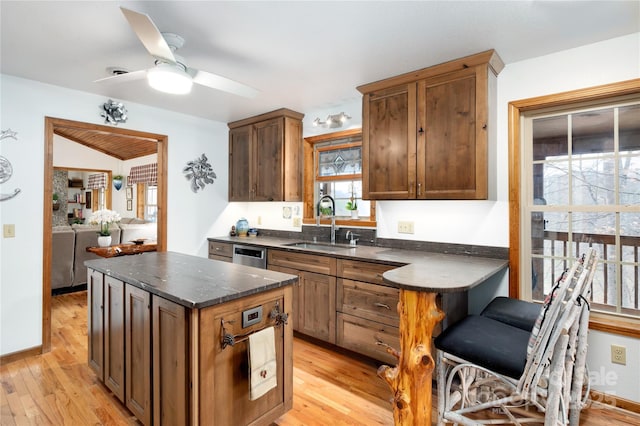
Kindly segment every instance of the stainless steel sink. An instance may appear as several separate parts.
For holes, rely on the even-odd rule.
[[[290,247],[294,247],[304,249],[317,250],[321,251],[330,252],[347,251],[354,247],[349,247],[336,245],[319,243],[303,242],[296,242],[294,243],[284,244],[284,246]]]

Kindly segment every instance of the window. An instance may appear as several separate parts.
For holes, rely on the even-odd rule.
[[[360,128],[312,137],[305,138],[304,207],[304,224],[315,224],[317,213],[316,205],[323,195],[329,195],[334,198],[336,207],[336,223],[355,226],[375,226],[375,202],[362,199],[362,140]],[[352,214],[352,209],[348,208],[357,204],[357,220]]]
[[[157,218],[157,185],[145,184],[145,196],[144,219],[145,219],[151,222],[156,222]]]
[[[640,310],[640,97],[636,86],[620,83],[563,94],[510,103],[510,191],[513,195],[510,200],[510,215],[512,226],[510,235],[511,255],[510,295],[540,302],[550,290],[553,283],[587,247],[593,246],[599,251],[601,260],[592,285],[591,308],[596,314],[592,315],[591,328],[639,337]]]

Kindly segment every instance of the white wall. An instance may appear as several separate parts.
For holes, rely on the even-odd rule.
[[[19,141],[4,140],[0,146],[0,153],[12,162],[15,176],[1,188],[3,193],[19,186],[23,191],[17,198],[0,204],[1,223],[16,223],[16,239],[0,239],[1,278],[0,293],[0,353],[4,354],[39,345],[41,324],[42,236],[43,123],[45,115],[81,121],[101,123],[96,106],[106,100],[97,96],[1,75],[1,129],[11,128],[19,133]],[[498,94],[496,162],[495,197],[492,201],[388,201],[378,203],[378,236],[386,238],[409,238],[406,234],[397,234],[397,221],[414,220],[416,232],[412,238],[431,241],[508,247],[508,137],[507,104],[511,101],[640,77],[640,33],[631,35],[546,56],[507,65],[498,78]],[[260,215],[264,227],[288,230],[292,228],[291,221],[282,219],[282,208],[290,203],[227,203],[227,160],[227,125],[139,105],[129,104],[129,122],[123,127],[169,135],[168,234],[168,249],[206,257],[206,236],[226,235],[231,225],[244,215],[254,227]],[[589,368],[611,370],[607,362],[610,344],[623,341],[630,361],[626,367],[616,367],[618,378],[614,388],[618,396],[640,402],[640,364],[629,356],[640,353],[640,341],[593,331],[590,335]],[[219,178],[198,194],[192,193],[182,173],[182,166],[203,153],[207,154]],[[327,133],[329,129],[313,129],[310,124],[316,116],[323,118],[328,114],[344,111],[353,116],[350,127],[361,124],[361,103],[354,98],[341,101],[322,110],[306,112],[304,136]],[[507,273],[470,293],[473,300],[488,300],[495,294],[507,294]],[[609,392],[612,388],[594,383],[594,388]],[[470,303],[471,309],[479,309],[478,304]]]
[[[48,116],[92,123],[103,124],[98,105],[108,100],[102,97],[0,74],[0,129],[10,128],[18,133],[18,141],[7,139],[0,142],[0,153],[11,162],[14,170],[13,177],[0,188],[0,193],[12,192],[15,187],[23,191],[13,199],[0,203],[0,221],[4,224],[15,224],[16,238],[0,238],[0,354],[6,354],[40,345],[42,317],[42,235],[44,140],[44,117]],[[227,156],[218,154],[227,151],[227,125],[220,123],[135,104],[127,104],[129,121],[119,127],[168,135],[168,249],[200,256],[207,256],[206,236],[210,235],[211,225],[227,205],[228,171]],[[196,194],[191,191],[182,171],[187,162],[198,157],[205,152],[218,177],[215,182]]]

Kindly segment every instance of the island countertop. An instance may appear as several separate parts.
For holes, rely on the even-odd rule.
[[[179,304],[188,308],[202,308],[223,303],[250,295],[295,283],[299,277],[293,275],[267,270],[263,270],[230,263],[215,261],[205,258],[172,252],[151,252],[132,256],[126,256],[86,261],[84,265],[88,267]]]

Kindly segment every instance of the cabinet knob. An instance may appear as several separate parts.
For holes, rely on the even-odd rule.
[[[418,131],[419,134],[423,134],[424,132],[423,127],[420,127]]]
[[[418,183],[417,186],[417,195],[420,196],[421,196],[421,183]]]

